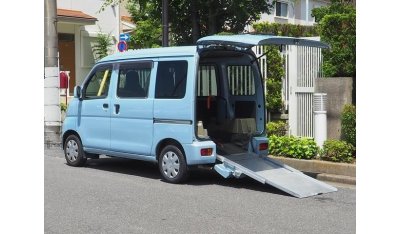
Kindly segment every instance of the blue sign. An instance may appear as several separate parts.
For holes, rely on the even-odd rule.
[[[118,50],[121,52],[123,52],[127,50],[128,48],[126,41],[120,41],[117,46]]]
[[[130,35],[127,33],[121,33],[120,36],[120,41],[130,41]]]

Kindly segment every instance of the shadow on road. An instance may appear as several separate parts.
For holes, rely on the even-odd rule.
[[[188,180],[185,184],[195,186],[209,185],[213,184],[240,189],[247,189],[255,191],[264,192],[286,196],[290,196],[290,195],[275,188],[269,185],[262,184],[252,179],[247,177],[240,179],[230,178],[226,179],[218,174],[214,170],[198,168],[194,168],[190,170],[190,176]],[[88,159],[86,166],[88,168],[107,171],[111,172],[144,177],[156,180],[162,180],[161,176],[158,170],[158,166],[154,163],[131,159],[115,158],[110,158],[92,159]]]

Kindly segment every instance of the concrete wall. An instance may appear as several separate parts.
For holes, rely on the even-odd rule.
[[[353,84],[353,79],[350,77],[336,77],[334,78],[317,78],[315,85],[315,93],[327,93],[327,139],[340,139],[341,133],[341,123],[340,118],[344,104],[350,104],[354,101],[352,100]]]

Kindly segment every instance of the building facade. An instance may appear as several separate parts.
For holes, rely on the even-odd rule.
[[[267,22],[296,24],[305,25],[314,25],[315,22],[314,17],[311,17],[312,9],[326,6],[331,2],[328,0],[277,0],[274,5],[271,14],[261,13],[261,19],[257,22],[263,22],[267,21]]]
[[[57,0],[57,25],[58,37],[59,59],[59,67],[60,71],[67,71],[69,74],[69,85],[68,96],[72,95],[74,86],[81,84],[84,79],[97,60],[97,57],[93,49],[96,43],[96,39],[99,34],[103,34],[110,35],[112,40],[113,45],[109,47],[109,54],[113,53],[117,51],[116,46],[118,42],[120,33],[132,31],[135,26],[131,19],[127,10],[125,2],[118,5],[112,5],[107,7],[102,11],[100,10],[105,1],[102,0]]]

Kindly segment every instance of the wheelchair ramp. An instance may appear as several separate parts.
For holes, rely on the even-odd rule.
[[[225,156],[217,155],[217,160],[223,163],[214,165],[214,169],[225,178],[232,177],[240,178],[242,175],[246,175],[264,184],[268,184],[272,186],[296,197],[301,198],[337,191],[338,190],[334,187],[308,176],[297,170],[270,158],[266,157],[261,157],[253,153],[244,153],[242,154],[238,154]]]

